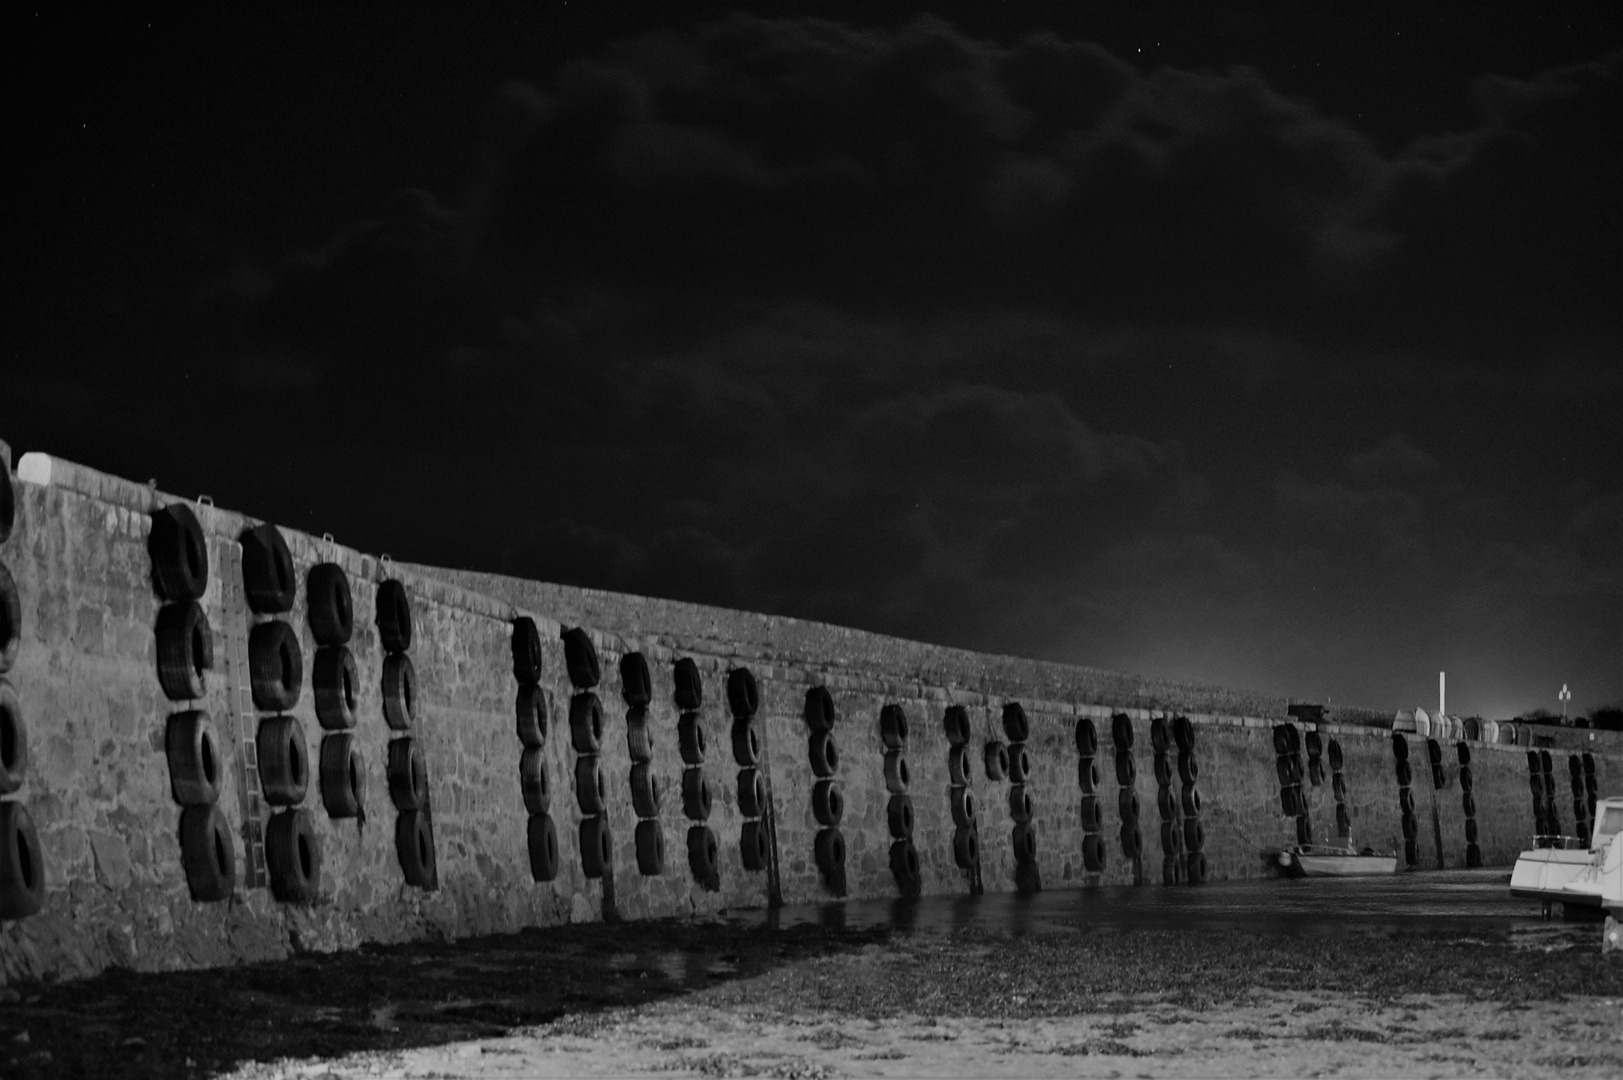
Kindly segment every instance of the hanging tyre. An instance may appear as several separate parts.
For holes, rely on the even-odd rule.
[[[521,745],[527,749],[540,749],[545,746],[549,728],[549,706],[547,690],[536,684],[520,685],[515,698],[516,734]]]
[[[953,845],[955,863],[958,867],[968,870],[973,869],[978,862],[979,852],[978,834],[974,827],[969,825],[960,825],[955,829]]]
[[[737,782],[739,813],[747,818],[761,817],[765,815],[768,804],[768,792],[765,774],[755,768],[746,768],[739,771]]]
[[[740,833],[740,852],[744,869],[751,872],[758,872],[767,869],[770,858],[770,844],[766,826],[763,821],[751,820],[743,823]]]
[[[838,766],[838,755],[831,732],[812,733],[809,739],[808,748],[808,757],[814,775],[818,777],[832,777]]]
[[[1458,763],[1463,767],[1471,765],[1471,749],[1467,742],[1461,741],[1456,745],[1456,751]]]
[[[634,813],[641,818],[652,818],[658,816],[663,794],[661,782],[651,763],[641,762],[633,765],[630,774],[630,783]]]
[[[379,634],[380,641],[386,652],[395,653],[409,651],[413,637],[413,620],[410,602],[404,586],[399,580],[391,579],[383,582],[378,586],[375,605],[375,621]]]
[[[1345,801],[1347,793],[1346,785],[1343,775],[1338,772],[1332,775],[1332,790],[1334,799],[1339,802]]]
[[[1395,769],[1395,774],[1398,785],[1402,788],[1408,788],[1412,783],[1412,771],[1407,760],[1396,762]]]
[[[1101,773],[1096,759],[1091,757],[1079,759],[1078,768],[1078,781],[1080,790],[1084,794],[1093,794],[1098,792],[1102,779]]]
[[[415,740],[408,736],[389,741],[386,773],[391,799],[397,810],[402,812],[427,808],[429,797],[428,778],[425,758]]]
[[[221,760],[218,740],[207,713],[200,709],[172,714],[166,722],[166,755],[172,795],[179,806],[212,806],[218,801]],[[4,764],[6,741],[0,730],[0,767]],[[0,769],[0,780],[10,770]],[[0,783],[0,792],[6,791],[4,783]]]
[[[1123,787],[1130,787],[1136,785],[1136,764],[1130,750],[1117,750],[1115,761],[1116,776],[1118,784]]]
[[[1294,757],[1286,755],[1276,758],[1276,772],[1280,786],[1289,786],[1299,783],[1301,778],[1299,764]]]
[[[727,679],[727,693],[729,708],[735,719],[747,720],[755,715],[759,706],[759,687],[753,674],[746,666],[729,671]]]
[[[570,700],[569,716],[572,747],[577,754],[597,754],[600,750],[604,723],[601,702],[597,695],[588,690],[573,695]]]
[[[1197,787],[1193,784],[1184,784],[1181,790],[1181,804],[1184,814],[1196,817],[1200,812],[1201,800]]]
[[[574,772],[576,801],[581,813],[588,817],[605,813],[607,801],[606,781],[597,755],[582,755],[576,759]]]
[[[1189,884],[1202,884],[1207,880],[1208,870],[1207,857],[1203,851],[1192,851],[1186,857],[1186,874]]]
[[[173,701],[188,701],[203,697],[206,689],[205,673],[213,667],[213,644],[212,633],[202,608],[195,601],[167,605],[160,609],[155,626],[157,670],[160,685],[166,697]]]
[[[846,848],[843,836],[837,828],[826,828],[818,832],[814,840],[814,857],[825,882],[843,875],[846,857]]]
[[[647,763],[653,760],[654,749],[651,722],[646,709],[634,708],[629,711],[626,718],[628,756],[633,763]]]
[[[1123,822],[1119,831],[1119,837],[1124,857],[1130,861],[1140,858],[1142,854],[1142,837],[1136,822]]]
[[[674,700],[678,709],[684,711],[696,711],[702,707],[703,697],[702,680],[695,661],[689,657],[681,657],[673,663]]]
[[[586,818],[580,822],[578,832],[581,864],[584,875],[591,880],[601,878],[612,863],[612,840],[606,816],[599,815]]]
[[[385,655],[382,671],[382,700],[384,716],[389,727],[395,731],[410,731],[415,724],[416,684],[415,666],[409,655],[402,652]]]
[[[1088,832],[1093,832],[1100,828],[1102,820],[1102,808],[1098,796],[1087,795],[1081,799],[1080,820],[1083,829]]]
[[[254,625],[249,631],[248,644],[251,693],[255,707],[262,712],[279,712],[291,710],[296,706],[302,689],[303,671],[302,651],[295,632],[285,621],[274,620]]]
[[[1085,759],[1090,759],[1097,755],[1098,741],[1096,728],[1092,718],[1082,717],[1077,720],[1075,727],[1075,741],[1079,755]]]
[[[685,712],[679,717],[678,728],[679,751],[684,764],[691,767],[700,765],[704,762],[706,754],[706,742],[700,716],[697,712]]]
[[[691,821],[702,822],[707,821],[713,805],[713,795],[712,790],[701,769],[691,768],[683,772],[683,812]]]
[[[695,825],[689,828],[687,839],[690,870],[695,881],[709,891],[719,890],[719,843],[713,831],[706,825]]]
[[[1169,745],[1169,735],[1167,719],[1163,716],[1156,716],[1151,719],[1150,724],[1151,748],[1154,755],[1161,756],[1167,753]]]
[[[0,919],[20,919],[38,912],[43,902],[45,871],[43,856],[34,822],[24,803],[13,801],[0,802]]]
[[[887,750],[893,751],[903,749],[907,742],[909,731],[908,721],[905,712],[899,704],[889,703],[881,708],[879,719],[880,736],[882,743]]]
[[[1468,794],[1472,792],[1474,787],[1474,779],[1471,766],[1469,764],[1460,766],[1458,777],[1460,787],[1462,792]]]
[[[1409,757],[1407,740],[1402,733],[1394,733],[1391,738],[1394,762],[1407,762]]]
[[[327,645],[316,650],[312,667],[311,682],[316,715],[321,728],[330,731],[341,731],[353,728],[357,721],[359,677],[356,664],[350,650],[345,645]]]
[[[154,583],[161,598],[171,603],[183,603],[200,599],[205,592],[209,571],[209,558],[203,532],[193,511],[184,504],[174,503],[153,512],[148,540],[148,551],[152,566]]]
[[[760,747],[759,734],[750,719],[738,719],[734,721],[732,732],[732,745],[734,761],[737,765],[746,767],[755,766],[760,761]]]
[[[1123,788],[1118,793],[1118,807],[1119,815],[1124,822],[1131,822],[1136,824],[1139,816],[1140,805],[1136,790],[1132,788]]]
[[[1288,785],[1280,788],[1280,799],[1281,813],[1288,817],[1294,817],[1301,811],[1300,794],[1299,789],[1292,785]]]
[[[1338,804],[1335,811],[1337,834],[1343,837],[1349,836],[1351,832],[1350,817],[1347,807],[1343,804]]]
[[[1029,737],[1030,729],[1029,720],[1020,702],[1008,702],[1002,708],[1002,724],[1006,738],[1011,743],[1025,743]]]
[[[285,903],[307,903],[315,899],[319,882],[321,863],[321,847],[312,815],[305,809],[290,809],[273,814],[265,830],[265,858],[272,891],[276,899]]]
[[[346,645],[352,637],[354,617],[352,596],[347,576],[341,566],[335,563],[325,562],[312,567],[306,577],[306,589],[309,623],[313,638],[319,647],[338,647]]]
[[[15,662],[20,646],[22,621],[20,597],[13,577],[4,563],[0,561],[0,675],[10,671]]]
[[[189,894],[194,902],[209,903],[227,900],[233,895],[236,882],[235,848],[231,831],[223,814],[216,805],[190,805],[182,811],[179,828],[183,870],[187,880]],[[0,918],[6,914],[0,909]]]
[[[1100,873],[1104,871],[1106,863],[1106,849],[1101,835],[1097,833],[1088,833],[1083,838],[1082,850],[1085,870],[1090,873]]]
[[[431,820],[425,811],[408,811],[396,816],[395,839],[397,860],[406,884],[426,890],[437,889],[437,862]]]
[[[1312,845],[1312,832],[1310,818],[1304,814],[1297,817],[1296,830],[1298,843],[1304,846]]]
[[[1404,856],[1406,865],[1411,866],[1415,866],[1418,862],[1419,849],[1417,840],[1409,839],[1404,841]]]
[[[1031,774],[1031,765],[1029,753],[1024,743],[1009,744],[1008,751],[1009,759],[1008,778],[1009,782],[1016,785],[1026,783]]]
[[[984,754],[984,767],[988,779],[992,781],[1003,781],[1007,776],[1009,764],[1009,757],[1007,749],[1001,742],[991,741],[986,744]]]
[[[1474,819],[1468,817],[1465,822],[1464,827],[1465,840],[1472,845],[1478,842],[1478,828],[1477,823]]]
[[[844,803],[843,794],[836,780],[826,779],[817,782],[814,786],[812,796],[813,815],[818,824],[827,827],[837,827],[843,819]]]
[[[620,676],[622,699],[629,706],[635,708],[645,708],[652,702],[652,689],[650,669],[642,652],[630,652],[621,657],[618,664]]]
[[[1193,725],[1188,717],[1180,715],[1174,717],[1171,725],[1174,742],[1180,754],[1189,754],[1193,752],[1195,737]]]
[[[1112,716],[1112,735],[1114,745],[1118,752],[1131,750],[1134,743],[1134,733],[1131,718],[1123,713],[1118,713]]]
[[[1287,726],[1283,724],[1275,724],[1272,730],[1272,740],[1274,751],[1277,756],[1283,756],[1290,753],[1290,740],[1287,730]]]
[[[949,784],[957,786],[966,785],[972,781],[972,760],[969,748],[965,745],[959,744],[951,747],[948,755],[949,777]]]
[[[920,889],[921,877],[921,867],[917,850],[910,840],[900,838],[891,845],[889,855],[890,868],[899,890],[904,895],[916,895]]]
[[[555,825],[546,813],[529,816],[527,824],[527,852],[532,878],[536,882],[551,882],[556,878],[559,866],[559,851]]]
[[[952,818],[956,826],[963,827],[974,825],[976,810],[975,797],[972,790],[966,787],[952,787],[949,793],[949,798]]]
[[[1199,768],[1197,760],[1192,752],[1179,752],[1179,776],[1183,784],[1193,784],[1198,780]]]
[[[1159,817],[1164,821],[1169,821],[1177,816],[1177,801],[1169,786],[1160,786],[1157,792],[1157,809]]]
[[[597,686],[601,678],[600,660],[595,645],[584,628],[578,626],[560,631],[564,649],[567,674],[571,684],[578,690],[591,690]]]
[[[1418,826],[1417,820],[1413,814],[1403,814],[1400,818],[1400,825],[1403,836],[1406,841],[1412,841],[1417,838]]]
[[[0,678],[0,795],[7,795],[19,790],[24,781],[29,758],[27,730],[20,701],[10,683]]]
[[[1471,869],[1480,868],[1482,865],[1482,856],[1480,847],[1476,843],[1467,844],[1466,853],[1466,867]]]
[[[1414,800],[1412,789],[1406,788],[1400,788],[1399,793],[1400,815],[1411,816],[1414,814]]]
[[[912,802],[909,796],[902,794],[891,795],[887,808],[887,823],[890,834],[894,839],[906,839],[912,837],[915,821],[915,814]]]
[[[279,615],[290,611],[296,598],[297,581],[292,557],[281,531],[273,525],[266,523],[245,531],[240,538],[243,587],[248,607],[256,614]]]
[[[301,724],[292,716],[275,716],[262,719],[257,730],[255,747],[262,795],[270,806],[295,806],[303,802],[308,789],[308,767],[306,746]]]
[[[365,778],[364,763],[358,742],[352,733],[344,732],[325,736],[320,744],[319,781],[323,806],[329,818],[344,819],[359,817],[363,812],[365,800]]]
[[[894,794],[905,794],[908,788],[910,776],[908,765],[902,752],[892,750],[885,755],[883,773],[887,792]]]
[[[521,616],[514,619],[510,640],[514,680],[522,686],[534,685],[540,681],[543,661],[540,634],[535,621],[530,616]]]
[[[656,820],[640,820],[635,827],[634,837],[639,873],[643,876],[658,876],[663,873],[665,860],[665,840],[661,823]]]
[[[1018,823],[1030,822],[1034,814],[1034,801],[1028,785],[1017,784],[1011,786],[1009,790],[1009,809],[1012,820]]]
[[[965,706],[953,705],[946,708],[943,718],[943,727],[950,747],[964,747],[971,739],[971,725]]]
[[[1154,780],[1158,787],[1165,788],[1170,785],[1173,773],[1171,764],[1165,752],[1156,752],[1154,756],[1152,762]]]
[[[550,772],[542,748],[529,748],[522,751],[520,766],[520,783],[522,800],[528,815],[547,814],[550,810]]]

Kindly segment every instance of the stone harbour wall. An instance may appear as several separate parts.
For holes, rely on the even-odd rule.
[[[291,567],[291,605],[267,611],[245,567],[263,553],[263,522],[34,453],[6,469],[10,512],[0,554],[16,602],[11,669],[0,673],[19,705],[0,731],[0,759],[16,780],[0,803],[0,982],[82,976],[115,965],[148,970],[208,966],[382,942],[493,933],[575,921],[705,914],[768,904],[1114,884],[1175,885],[1272,873],[1271,852],[1298,839],[1275,743],[1287,702],[1266,696],[926,645],[815,623],[387,561],[291,529],[276,529]],[[1442,788],[1434,786],[1425,739],[1409,735],[1414,866],[1465,867],[1471,842],[1484,865],[1508,865],[1536,829],[1525,751],[1468,742],[1473,791],[1463,792],[1457,744],[1443,744]],[[1297,738],[1336,743],[1340,780],[1327,765],[1299,779],[1315,841],[1335,838],[1339,800],[1355,843],[1402,852],[1407,838],[1391,733],[1331,722],[1296,725]],[[158,625],[180,606],[153,565],[153,533],[178,504],[197,518],[209,570],[197,601],[213,656],[190,673],[164,669]],[[318,666],[337,655],[309,587],[315,567],[340,568],[353,604],[354,726],[333,723],[330,689],[318,710]],[[545,737],[526,759],[513,637],[526,618],[538,631]],[[1623,783],[1623,757],[1606,732],[1552,752],[1558,819],[1573,826],[1567,760],[1587,751],[1603,795]],[[204,712],[217,747],[214,795],[177,780],[174,734]],[[255,694],[255,645],[283,632],[281,705]],[[563,633],[578,626],[599,664],[596,686],[575,685]],[[595,693],[603,718],[600,743],[571,731],[572,701]],[[308,777],[301,799],[282,789],[284,756],[302,756]],[[397,592],[411,614],[409,648],[388,623]],[[634,705],[639,655],[650,673],[648,706]],[[329,749],[353,751],[354,769],[322,770]],[[218,817],[212,848],[182,840]],[[195,675],[202,684],[178,695],[163,680]],[[557,843],[555,864],[537,844],[548,823]],[[594,866],[598,830],[607,829],[607,862]],[[416,678],[405,703],[402,655]]]

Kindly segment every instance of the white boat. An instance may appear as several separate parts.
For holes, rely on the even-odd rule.
[[[1593,832],[1587,843],[1578,837],[1538,837],[1534,839],[1554,846],[1538,846],[1520,854],[1513,869],[1510,886],[1512,896],[1543,901],[1547,908],[1553,901],[1571,905],[1610,908],[1623,913],[1623,797],[1610,797],[1596,801]]]
[[[1334,877],[1375,875],[1395,873],[1397,868],[1396,853],[1381,855],[1368,848],[1359,851],[1349,847],[1342,848],[1319,845],[1299,845],[1279,852],[1278,861],[1281,868],[1290,877]]]

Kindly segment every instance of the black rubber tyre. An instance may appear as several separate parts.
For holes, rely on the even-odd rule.
[[[905,896],[915,896],[921,891],[921,867],[917,849],[909,839],[898,839],[891,845],[889,855],[890,867],[900,893]]]
[[[555,881],[559,867],[559,849],[555,826],[550,816],[543,814],[529,816],[526,833],[527,851],[532,880],[541,883]]]
[[[696,825],[689,828],[687,838],[690,871],[695,881],[709,891],[718,891],[720,886],[718,865],[719,843],[713,830],[705,825]]]
[[[1011,819],[1018,823],[1030,822],[1034,814],[1034,800],[1028,785],[1022,784],[1015,784],[1009,788],[1009,808]]]
[[[1318,760],[1322,757],[1323,740],[1321,734],[1317,731],[1309,731],[1303,737],[1305,751],[1310,762]]]
[[[959,747],[966,745],[971,739],[971,725],[966,708],[958,704],[946,707],[943,718],[943,727],[950,746]]]
[[[1302,746],[1301,729],[1294,723],[1288,722],[1284,725],[1289,743],[1289,753],[1294,756],[1299,756]]]
[[[1011,743],[1009,747],[1009,761],[1008,780],[1014,784],[1024,784],[1031,776],[1031,762],[1029,753],[1024,743]]]
[[[1276,756],[1282,756],[1289,753],[1290,740],[1287,731],[1287,726],[1283,724],[1275,724],[1272,730],[1272,742]]]
[[[578,830],[579,847],[582,870],[587,879],[600,879],[612,862],[612,839],[607,817],[600,815],[587,817],[580,822]]]
[[[1446,772],[1443,766],[1439,765],[1432,765],[1430,769],[1434,790],[1441,790],[1447,787],[1447,779]]]
[[[1175,854],[1180,846],[1181,830],[1177,824],[1169,820],[1163,820],[1160,825],[1160,841],[1163,854],[1169,856]]]
[[[256,734],[257,765],[263,797],[271,806],[296,806],[304,801],[308,789],[309,771],[306,745],[301,724],[292,716],[274,716],[261,719]]]
[[[1151,718],[1150,725],[1151,748],[1153,754],[1162,755],[1167,753],[1169,746],[1169,733],[1167,720],[1163,715]]]
[[[1118,750],[1115,759],[1116,776],[1118,784],[1124,787],[1130,787],[1136,784],[1136,763],[1130,750]]]
[[[1024,743],[1030,736],[1030,723],[1020,702],[1008,702],[1002,708],[1002,725],[1007,740],[1011,743]]]
[[[843,835],[838,828],[831,827],[820,830],[814,839],[814,858],[826,883],[837,878],[841,879],[842,886],[846,857],[846,847]]]
[[[209,573],[209,559],[207,545],[200,525],[191,509],[184,504],[174,503],[153,512],[147,547],[152,566],[154,584],[160,597],[171,604],[199,600],[205,592]]]
[[[1180,800],[1183,813],[1189,816],[1198,816],[1201,805],[1201,799],[1196,784],[1184,784],[1182,787]]]
[[[843,819],[844,805],[843,793],[837,781],[830,779],[818,781],[814,786],[812,794],[812,805],[814,818],[819,825],[826,827],[837,827]]]
[[[356,818],[363,813],[365,804],[365,768],[358,741],[352,733],[341,732],[325,736],[321,743],[318,768],[319,784],[323,806],[329,818],[336,819]]]
[[[988,780],[1000,782],[1006,779],[1008,773],[1009,757],[1006,747],[1000,742],[994,740],[987,743],[983,754],[985,772]]]
[[[760,742],[758,732],[750,719],[742,718],[734,721],[732,731],[732,747],[734,760],[737,765],[747,767],[755,766],[760,760]]]
[[[1142,836],[1136,821],[1124,821],[1119,830],[1119,840],[1124,858],[1130,861],[1138,859],[1142,856]]]
[[[1098,792],[1102,782],[1102,775],[1096,759],[1092,757],[1079,758],[1078,769],[1078,780],[1079,788],[1083,794],[1094,794]]]
[[[954,833],[953,843],[954,859],[957,866],[967,870],[973,869],[978,862],[979,856],[979,843],[977,830],[972,826],[957,826]]]
[[[885,780],[886,789],[891,795],[905,794],[909,788],[910,772],[903,751],[893,750],[885,754],[883,773]]]
[[[815,777],[832,777],[838,768],[838,753],[831,732],[812,733],[808,741],[808,758]]]
[[[1178,806],[1176,797],[1170,787],[1162,785],[1157,790],[1157,809],[1159,817],[1164,821],[1169,821],[1177,817]]]
[[[415,740],[408,736],[389,741],[386,773],[391,799],[397,811],[426,810],[429,800],[429,790],[426,760]]]
[[[1332,738],[1328,743],[1326,756],[1332,772],[1338,772],[1342,770],[1344,763],[1343,751],[1338,741]]]
[[[1178,768],[1180,781],[1185,784],[1192,784],[1198,782],[1199,772],[1199,767],[1197,759],[1192,751],[1180,751],[1178,759]]]
[[[634,840],[639,872],[642,876],[652,877],[663,874],[665,863],[665,839],[661,823],[656,820],[642,820],[637,822],[634,832]]]
[[[576,758],[574,773],[574,787],[577,804],[581,813],[587,817],[604,814],[607,807],[607,792],[606,779],[597,755],[583,755]]]
[[[375,619],[380,641],[386,652],[393,653],[409,651],[413,638],[413,619],[410,601],[404,586],[399,580],[392,579],[381,582],[376,595]]]
[[[210,806],[217,803],[222,762],[218,740],[207,713],[199,709],[171,714],[166,723],[166,753],[172,796],[179,806]],[[4,733],[0,730],[0,781],[8,770],[4,769],[5,743]],[[0,782],[0,791],[5,791],[5,784]]]
[[[1539,750],[1539,758],[1541,771],[1544,775],[1549,776],[1553,773],[1552,756],[1548,750]]]
[[[16,501],[14,485],[8,468],[0,467],[0,545],[9,539],[15,525],[16,509]]]
[[[1337,832],[1340,837],[1347,837],[1351,834],[1350,814],[1345,804],[1337,804],[1335,814]]]
[[[949,799],[951,815],[955,825],[961,827],[974,826],[976,813],[976,800],[973,791],[967,787],[952,787],[949,791]]]
[[[302,651],[296,634],[286,622],[274,620],[253,625],[250,630],[248,640],[250,678],[253,703],[261,712],[281,712],[294,709],[300,697],[303,679],[303,662]]]
[[[1121,788],[1118,793],[1118,814],[1123,821],[1136,823],[1140,815],[1140,802],[1135,788]]]
[[[1540,761],[1537,751],[1533,750],[1529,750],[1525,752],[1530,774],[1536,775],[1542,772]]]
[[[1156,785],[1164,789],[1170,785],[1172,780],[1172,766],[1167,755],[1164,751],[1155,753],[1152,760],[1153,774]]]
[[[1408,741],[1402,733],[1393,733],[1391,738],[1394,762],[1407,762],[1409,757]]]
[[[1285,785],[1280,788],[1280,799],[1281,813],[1287,817],[1294,817],[1301,812],[1300,789],[1294,785]]]
[[[890,797],[887,806],[887,826],[893,839],[903,839],[912,837],[915,823],[915,811],[910,797],[904,794],[895,794]]]
[[[1290,755],[1281,755],[1276,760],[1276,772],[1280,786],[1286,786],[1299,783],[1301,779],[1299,764],[1296,758]]]
[[[744,768],[739,771],[737,780],[738,805],[740,814],[747,818],[761,817],[765,815],[769,802],[768,787],[765,774],[756,768]]]
[[[879,730],[882,743],[887,750],[899,750],[905,748],[909,733],[909,724],[905,712],[899,704],[890,703],[882,706],[879,717]]]
[[[1092,758],[1097,754],[1098,746],[1098,739],[1096,727],[1092,719],[1087,717],[1083,717],[1078,719],[1075,725],[1075,741],[1079,755],[1083,758]]]
[[[168,604],[160,609],[155,626],[157,671],[160,686],[166,697],[173,701],[188,701],[203,697],[206,690],[205,673],[213,667],[213,640],[211,630],[201,606],[194,602]]]
[[[0,796],[16,792],[23,784],[29,759],[29,749],[26,724],[20,701],[10,683],[0,678]]]
[[[528,815],[546,814],[550,811],[550,771],[542,748],[528,748],[521,751],[520,772],[520,784],[522,800]]]
[[[4,563],[0,561],[0,675],[8,672],[14,664],[20,647],[22,624],[20,596],[14,579]]]
[[[1456,752],[1458,764],[1463,767],[1468,767],[1471,763],[1472,752],[1468,743],[1462,741],[1457,743],[1456,748]]]
[[[813,686],[806,691],[803,715],[808,729],[812,733],[829,732],[835,723],[835,709],[832,696],[825,686]]]
[[[1477,843],[1478,839],[1478,825],[1474,818],[1467,817],[1464,824],[1464,833],[1466,841],[1471,844]]]
[[[596,687],[601,679],[601,665],[596,647],[587,631],[582,627],[576,626],[561,631],[560,636],[564,649],[567,674],[571,684],[578,690],[590,690]]]
[[[1168,886],[1177,884],[1179,879],[1179,870],[1183,863],[1176,855],[1167,854],[1163,856],[1162,869],[1162,877],[1163,885]]]
[[[633,763],[644,763],[653,761],[654,747],[652,722],[645,708],[633,708],[627,711],[626,726],[628,756]]]
[[[588,691],[573,694],[570,701],[569,715],[571,742],[572,747],[577,754],[595,755],[600,751],[604,725],[603,714],[600,700],[596,694]]]
[[[1337,772],[1332,775],[1332,791],[1334,799],[1339,802],[1344,802],[1347,795],[1346,783],[1343,774]]]
[[[389,727],[395,731],[410,731],[414,725],[417,696],[415,666],[408,653],[402,652],[388,654],[384,659],[382,671],[382,701],[384,716]]]
[[[1102,873],[1106,867],[1107,851],[1101,835],[1097,833],[1089,833],[1084,836],[1082,846],[1084,869],[1090,873]]]
[[[684,711],[695,711],[701,708],[703,701],[703,683],[695,661],[689,657],[681,657],[673,663],[674,700],[678,709]]]
[[[708,820],[713,806],[713,793],[711,787],[702,770],[698,768],[690,768],[684,771],[682,780],[683,810],[686,817],[694,822],[704,822]]]
[[[542,673],[543,660],[540,633],[534,619],[528,616],[519,616],[513,621],[510,642],[513,675],[516,682],[522,686],[529,686],[539,683]]]
[[[36,827],[25,804],[15,801],[0,802],[0,919],[18,919],[37,913],[42,905],[45,880],[45,865]]]
[[[700,715],[696,712],[685,712],[679,717],[678,728],[678,738],[680,754],[684,764],[691,767],[700,765],[704,762],[706,754],[706,741]]]
[[[972,758],[968,746],[961,744],[951,746],[948,756],[949,780],[950,785],[964,785],[972,782],[973,777]]]
[[[1310,758],[1307,765],[1307,777],[1309,785],[1313,787],[1322,786],[1324,774],[1322,759]]]
[[[652,818],[658,816],[663,796],[663,786],[659,776],[650,762],[640,762],[633,765],[630,774],[630,786],[634,811],[639,818]]]
[[[1405,841],[1412,841],[1416,839],[1418,831],[1418,823],[1413,814],[1403,814],[1400,818],[1400,825]]]
[[[1595,776],[1595,761],[1592,753],[1584,752],[1581,756],[1581,767],[1586,777],[1591,777]]]
[[[343,731],[353,728],[357,722],[359,675],[353,656],[346,645],[328,645],[317,649],[312,666],[311,682],[316,716],[321,727],[329,731]]]
[[[1174,741],[1179,752],[1185,754],[1194,752],[1195,734],[1193,724],[1187,716],[1179,715],[1174,717],[1171,723],[1171,729]]]
[[[397,858],[403,878],[408,885],[431,891],[437,889],[437,860],[431,820],[427,813],[420,811],[409,811],[397,815],[395,830],[395,843]]]
[[[1482,856],[1480,847],[1476,843],[1467,844],[1466,853],[1466,867],[1471,869],[1480,868],[1482,865]]]
[[[1085,832],[1093,832],[1098,830],[1102,823],[1102,805],[1099,798],[1093,795],[1082,796],[1080,807],[1080,823]]]
[[[1398,785],[1405,788],[1412,784],[1412,771],[1407,760],[1396,762],[1395,769],[1395,774]]]
[[[1296,819],[1296,832],[1298,843],[1305,846],[1313,844],[1313,836],[1310,818],[1305,812]]]
[[[1404,842],[1404,859],[1407,866],[1414,867],[1418,862],[1419,848],[1418,841],[1410,839]]]
[[[519,687],[515,699],[516,735],[521,745],[528,749],[539,749],[545,746],[550,726],[550,710],[548,692],[538,684],[526,684]]]
[[[264,849],[271,889],[276,899],[285,903],[309,903],[316,898],[320,877],[322,848],[313,817],[307,809],[290,809],[273,814],[265,829]]]
[[[1433,766],[1441,764],[1443,758],[1441,745],[1437,739],[1433,738],[1427,738],[1426,743],[1427,755],[1429,763]]]
[[[748,719],[754,716],[759,706],[759,688],[753,673],[747,668],[741,667],[729,671],[727,679],[727,697],[730,710],[735,719]]]
[[[236,883],[236,853],[230,828],[222,812],[214,805],[199,805],[186,807],[180,816],[179,835],[183,867],[192,901],[202,903],[226,901],[233,895]]]
[[[1473,792],[1465,791],[1462,795],[1462,811],[1465,817],[1473,819],[1476,815],[1476,803]]]
[[[1207,880],[1208,872],[1208,864],[1206,854],[1202,851],[1193,851],[1187,855],[1185,861],[1187,882],[1192,885],[1202,884]]]
[[[308,611],[308,622],[314,639],[318,646],[332,647],[346,645],[352,638],[354,622],[353,600],[347,576],[340,565],[329,562],[314,565],[306,575],[306,591]]]
[[[284,537],[276,526],[266,523],[245,531],[240,537],[241,549],[241,563],[244,593],[249,609],[258,615],[279,615],[290,611],[296,598],[297,581],[293,559]]]
[[[1118,752],[1131,750],[1134,743],[1134,732],[1131,719],[1126,713],[1117,713],[1112,716],[1112,732],[1113,744]]]
[[[623,701],[632,708],[645,708],[652,702],[652,689],[651,674],[645,656],[640,652],[630,652],[621,656],[618,665],[621,683],[621,693]]]
[[[761,821],[751,820],[743,822],[740,833],[740,852],[744,870],[752,872],[759,872],[767,869],[770,861],[770,837],[765,823]]]

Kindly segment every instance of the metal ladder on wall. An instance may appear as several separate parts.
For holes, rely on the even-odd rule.
[[[264,829],[268,811],[261,789],[257,758],[257,736],[258,717],[252,698],[247,639],[251,621],[226,623],[222,617],[223,625],[218,632],[224,643],[224,661],[227,685],[227,722],[221,726],[232,732],[237,741],[236,766],[245,858],[242,884],[248,888],[262,888],[268,885],[264,844]],[[224,545],[218,564],[223,613],[247,612],[242,585],[241,550],[237,544]]]

